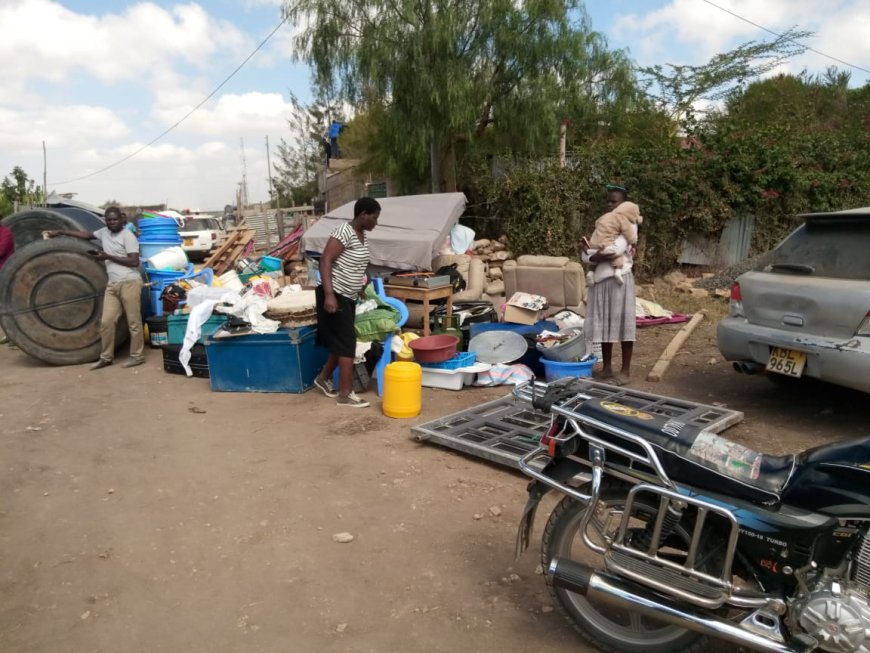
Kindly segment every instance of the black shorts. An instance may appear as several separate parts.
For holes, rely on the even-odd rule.
[[[335,292],[338,305],[337,313],[327,313],[324,308],[324,291],[322,286],[317,286],[315,290],[317,322],[318,328],[316,341],[318,345],[326,347],[330,353],[342,357],[354,358],[356,350],[355,317],[356,301]]]

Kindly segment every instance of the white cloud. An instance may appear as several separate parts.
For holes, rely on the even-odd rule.
[[[240,95],[228,94],[221,96],[216,102],[203,106],[192,115],[178,128],[178,132],[215,136],[240,136],[257,134],[261,139],[264,134],[285,132],[291,106],[279,93],[268,93],[252,92]],[[152,113],[157,120],[164,124],[172,124],[191,109],[193,105],[182,105],[176,102],[157,102]]]
[[[232,83],[265,90],[218,95],[155,144],[118,164],[191,110],[247,55],[279,19],[265,5],[279,5],[279,0],[258,0],[243,7],[253,12],[258,4],[264,19],[255,34],[242,31],[231,20],[217,18],[202,7],[210,4],[182,3],[164,7],[151,2],[107,3],[108,12],[88,14],[71,10],[72,0],[0,0],[0,59],[15,62],[6,68],[0,83],[0,178],[17,164],[41,182],[43,169],[42,141],[47,142],[49,189],[78,193],[79,199],[99,204],[110,198],[134,204],[166,203],[215,209],[232,202],[243,174],[239,139],[244,139],[249,197],[257,201],[268,197],[264,136],[268,135],[273,146],[288,133],[287,120],[290,106],[271,82],[259,80],[253,69],[280,66],[277,78],[299,76],[281,48],[261,51]],[[227,11],[227,18],[239,16],[239,8]]]
[[[741,43],[751,40],[771,40],[773,35],[726,12],[731,12],[764,28],[781,33],[792,27],[813,32],[814,36],[804,41],[805,45],[842,60],[864,68],[870,68],[870,42],[866,38],[870,25],[870,4],[857,0],[836,0],[826,3],[823,12],[815,0],[768,0],[762,3],[751,0],[716,0],[715,4],[726,10],[719,9],[709,3],[697,0],[673,0],[664,6],[644,14],[635,13],[619,16],[614,20],[613,35],[619,40],[632,44],[631,55],[642,65],[667,63],[680,64],[701,64],[719,52],[726,52]],[[844,70],[848,68],[822,55],[809,52],[788,64],[784,69],[790,72],[798,72],[805,67],[813,71],[821,71],[833,64]],[[853,82],[862,82],[868,78],[866,73],[853,70]]]
[[[53,0],[13,0],[0,6],[0,60],[15,61],[16,65],[7,67],[4,74],[20,79],[45,79],[59,83],[73,75],[88,74],[103,82],[113,84],[125,81],[137,82],[175,64],[185,64],[204,69],[213,63],[213,58],[220,53],[238,53],[250,48],[249,39],[228,21],[213,19],[199,4],[179,4],[168,10],[149,2],[141,2],[128,7],[123,14],[88,15],[74,12]]]
[[[243,7],[248,10],[265,6],[281,7],[285,4],[285,0],[243,0]]]
[[[97,142],[110,142],[129,135],[130,131],[121,119],[111,110],[105,107],[82,105],[44,107],[38,106],[27,111],[0,108],[0,150],[24,153],[41,152],[43,139],[53,147],[76,148]]]

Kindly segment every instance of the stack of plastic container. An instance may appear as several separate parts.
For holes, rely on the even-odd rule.
[[[168,250],[175,248],[179,249],[182,242],[176,221],[172,218],[162,216],[151,213],[143,213],[138,225],[139,231],[140,258],[145,262],[145,270],[151,283],[150,293],[150,304],[146,312],[148,316],[162,316],[162,303],[160,295],[164,287],[175,280],[193,274],[193,268],[187,261],[186,256],[181,256],[185,265],[171,266],[176,269],[163,270],[151,265],[151,259]]]
[[[144,212],[138,224],[139,232],[140,256],[143,260],[147,260],[169,248],[179,246],[183,243],[178,230],[178,225],[174,219]]]

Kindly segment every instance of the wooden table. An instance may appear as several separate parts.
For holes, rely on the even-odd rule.
[[[423,336],[430,336],[430,301],[447,298],[447,307],[446,314],[448,317],[452,315],[453,303],[453,288],[449,285],[437,288],[433,288],[391,285],[384,283],[384,290],[387,296],[402,300],[422,301],[423,305]]]

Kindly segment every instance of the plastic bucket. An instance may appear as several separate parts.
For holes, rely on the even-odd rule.
[[[149,343],[151,347],[158,348],[169,344],[168,337],[168,322],[166,316],[151,316],[146,321],[148,326],[149,336]]]
[[[181,247],[175,246],[165,249],[154,255],[148,258],[149,266],[158,270],[178,270],[186,268],[188,261],[187,255]]]
[[[160,217],[146,218],[139,219],[138,226],[141,236],[150,237],[161,235],[178,236],[178,226],[174,219]]]
[[[387,365],[384,374],[383,414],[392,418],[409,418],[417,416],[420,412],[422,401],[422,367],[414,362],[395,362]]]
[[[169,248],[178,246],[181,242],[180,239],[176,241],[168,241],[164,240],[157,242],[150,242],[140,239],[139,242],[140,258],[144,260],[148,260],[152,257]]]
[[[593,367],[598,360],[594,357],[582,362],[562,362],[541,358],[540,362],[544,365],[546,382],[554,381],[566,377],[591,377]]]
[[[244,290],[244,286],[235,270],[229,270],[229,271],[219,276],[221,287],[224,287],[236,292],[241,292]]]

